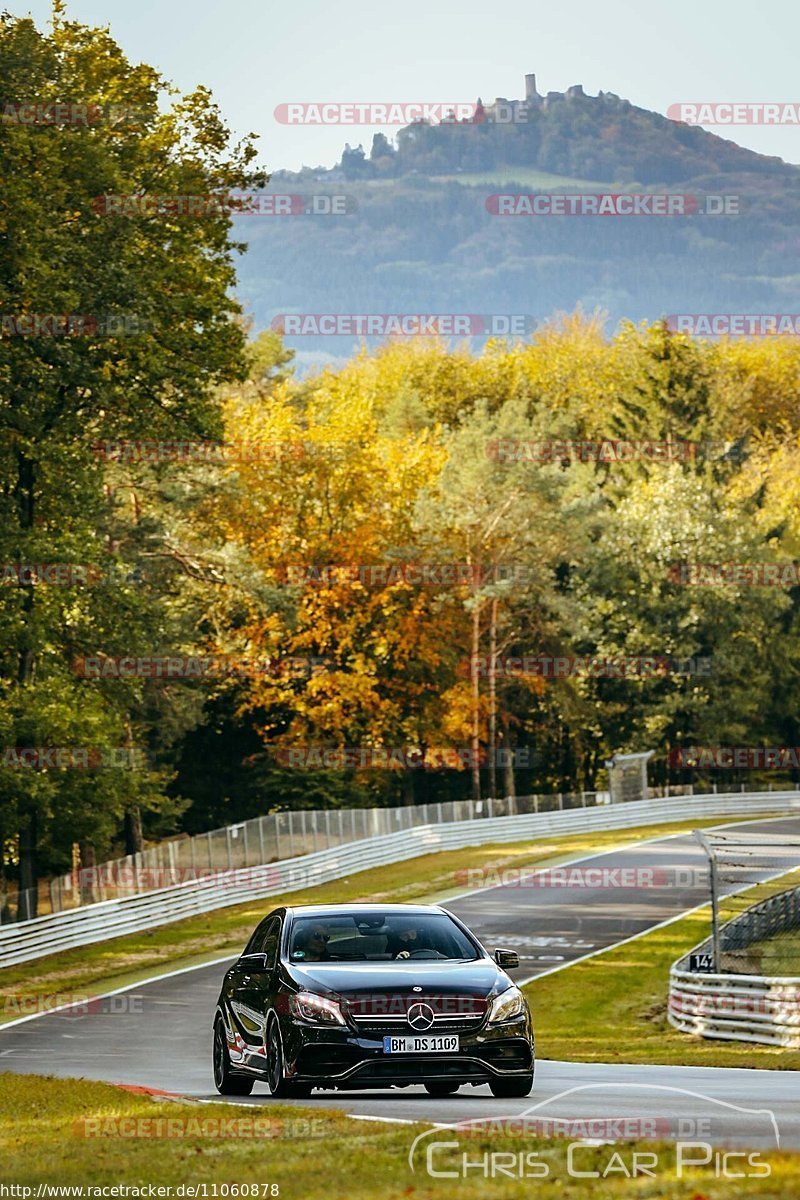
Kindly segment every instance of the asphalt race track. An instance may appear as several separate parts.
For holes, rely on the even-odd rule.
[[[417,1086],[384,1092],[315,1092],[310,1101],[295,1102],[344,1109],[354,1116],[450,1123],[527,1115],[533,1120],[636,1117],[653,1120],[653,1135],[670,1140],[692,1137],[709,1142],[775,1148],[800,1148],[800,1072],[551,1062],[539,1060],[534,1094],[522,1100],[496,1100],[486,1087],[465,1087],[453,1098],[433,1100]],[[501,944],[519,950],[521,963],[515,979],[526,981],[640,933],[707,901],[703,854],[690,835],[680,835],[579,860],[581,869],[592,868],[595,887],[562,886],[544,875],[471,891],[442,903],[464,920],[490,950]],[[0,1070],[86,1078],[137,1085],[209,1100],[217,1098],[211,1078],[211,1026],[216,998],[227,961],[223,961],[135,986],[96,1005],[97,1010],[52,1013],[0,1028]],[[748,823],[753,830],[800,835],[800,817],[788,817]],[[235,1103],[270,1105],[266,1089],[257,1083],[254,1094]]]

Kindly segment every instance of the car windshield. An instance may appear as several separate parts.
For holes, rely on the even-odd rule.
[[[348,961],[403,962],[407,960],[474,960],[480,956],[477,947],[448,915],[443,913],[412,913],[408,914],[357,912],[338,915],[296,917],[292,927],[289,955],[291,961]]]

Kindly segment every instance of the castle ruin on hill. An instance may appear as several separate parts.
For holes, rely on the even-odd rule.
[[[525,74],[525,98],[513,101],[503,97],[497,97],[493,103],[484,107],[479,99],[478,104],[484,111],[488,120],[494,120],[499,123],[525,122],[532,113],[538,110],[547,110],[551,105],[571,98],[584,97],[588,98],[581,84],[572,85],[564,92],[550,91],[543,95],[538,92],[535,73]],[[610,99],[620,99],[614,93],[599,91],[597,100]]]

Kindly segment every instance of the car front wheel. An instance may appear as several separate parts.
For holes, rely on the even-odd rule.
[[[249,1095],[252,1091],[254,1080],[241,1075],[232,1074],[227,1044],[222,1019],[218,1017],[214,1027],[213,1054],[213,1062],[214,1080],[217,1091],[223,1095]]]
[[[530,1094],[534,1081],[534,1074],[530,1074],[522,1077],[499,1078],[491,1080],[489,1085],[492,1093],[495,1097],[504,1098],[524,1097]]]
[[[277,1019],[273,1019],[270,1023],[267,1038],[267,1077],[266,1081],[270,1094],[276,1098],[307,1098],[311,1092],[311,1085],[287,1081],[284,1076],[284,1060],[281,1035]]]

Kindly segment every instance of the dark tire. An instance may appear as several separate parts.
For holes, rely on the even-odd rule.
[[[455,1094],[458,1090],[460,1085],[458,1083],[442,1081],[443,1082],[431,1082],[424,1085],[425,1089],[431,1097],[438,1098],[444,1098]]]
[[[213,1058],[213,1069],[215,1086],[218,1092],[223,1095],[249,1095],[252,1091],[254,1080],[243,1075],[237,1075],[232,1072],[225,1034],[222,1020],[218,1017],[214,1027]]]
[[[516,1098],[528,1096],[533,1088],[534,1076],[532,1072],[530,1074],[520,1077],[498,1078],[490,1081],[490,1088],[493,1095],[499,1098]]]
[[[307,1098],[311,1092],[312,1085],[287,1081],[284,1076],[284,1061],[282,1043],[279,1024],[276,1018],[269,1023],[267,1038],[267,1073],[266,1084],[271,1095],[277,1099],[288,1098]]]

